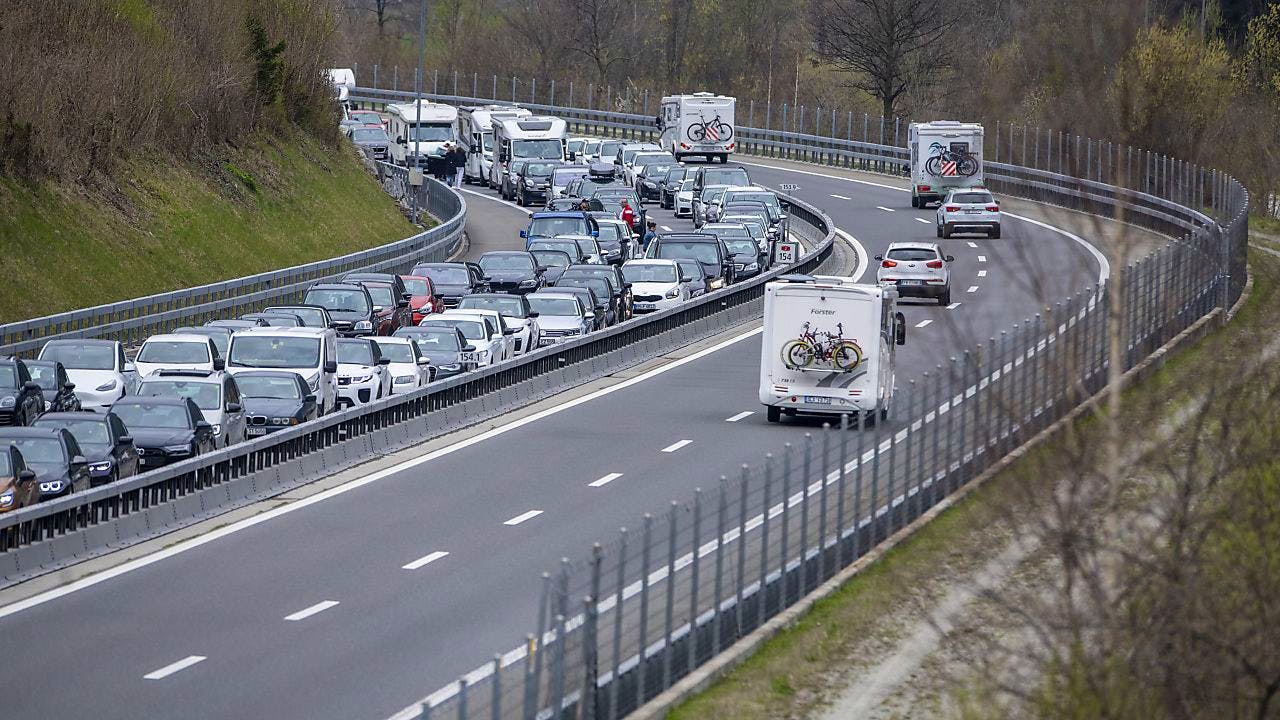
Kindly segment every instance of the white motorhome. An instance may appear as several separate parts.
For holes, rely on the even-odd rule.
[[[330,81],[334,87],[334,98],[339,102],[345,105],[349,99],[349,94],[356,86],[355,76],[353,70],[349,68],[336,68],[327,70]]]
[[[489,180],[491,187],[501,187],[503,179],[512,160],[523,159],[536,159],[556,161],[564,161],[567,156],[566,146],[568,134],[568,126],[565,120],[551,116],[530,115],[525,117],[493,119],[494,145],[495,160],[491,165]]]
[[[660,145],[678,160],[690,155],[703,155],[709,163],[715,157],[723,164],[736,147],[735,98],[706,92],[700,92],[689,95],[666,96],[661,99],[661,110],[657,118],[657,126],[661,130]]]
[[[893,288],[853,282],[849,277],[787,275],[765,285],[759,400],[767,407],[767,420],[777,423],[783,414],[864,414],[869,421],[887,417],[893,399],[896,346],[905,343],[905,318],[897,310],[897,292]]]
[[[493,119],[527,117],[532,114],[529,109],[513,106],[493,105],[463,107],[459,109],[457,135],[460,141],[464,143],[468,149],[468,155],[463,177],[464,182],[487,182],[493,157]]]
[[[455,107],[423,100],[419,103],[392,104],[387,107],[388,133],[393,141],[390,151],[392,162],[399,165],[411,166],[417,164],[419,159],[441,151],[444,143],[455,141],[455,129],[458,113]],[[420,165],[425,166],[424,160]]]
[[[952,188],[984,187],[983,150],[984,129],[982,125],[951,120],[943,120],[921,123],[911,123],[909,127],[909,146],[912,187],[912,207],[925,208],[929,202],[940,202]]]

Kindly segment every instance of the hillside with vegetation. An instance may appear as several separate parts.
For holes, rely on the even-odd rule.
[[[51,0],[7,7],[0,21],[0,193],[0,269],[7,281],[0,292],[0,323],[288,266],[390,242],[414,231],[337,133],[338,112],[324,70],[336,39],[337,13],[333,3],[292,0]]]

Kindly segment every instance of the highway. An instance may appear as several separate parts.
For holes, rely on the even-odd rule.
[[[642,513],[664,511],[671,499],[687,499],[694,491],[814,429],[812,421],[768,425],[756,397],[760,346],[758,333],[748,329],[696,355],[378,472],[350,489],[259,522],[225,529],[221,537],[85,588],[0,612],[0,647],[23,662],[22,680],[8,688],[6,702],[14,718],[90,714],[103,718],[385,718],[514,646],[534,627],[541,571],[555,569],[560,557],[582,558],[593,541],[610,541],[620,526],[635,526]],[[1105,270],[1098,256],[1075,238],[1033,222],[1008,216],[1002,240],[963,236],[940,243],[954,257],[951,307],[904,302],[909,334],[897,370],[899,385],[1075,291],[1091,287]],[[907,193],[884,184],[849,181],[810,165],[781,169],[744,157],[756,184],[801,186],[794,194],[824,209],[871,256],[895,240],[935,240],[932,210],[912,210]],[[489,249],[518,247],[528,211],[499,201],[490,191],[468,187],[469,258]],[[649,205],[660,226],[690,227]],[[874,261],[860,279],[874,280]]]

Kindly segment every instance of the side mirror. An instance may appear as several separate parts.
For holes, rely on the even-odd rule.
[[[38,384],[33,381],[27,381],[23,383],[23,389],[30,391],[34,391],[40,389]]]
[[[336,361],[326,361],[323,366],[324,373],[329,374],[333,374],[337,372],[337,365]]]
[[[409,306],[409,302],[406,298],[406,300],[401,300],[397,302],[397,308],[405,308]]]
[[[689,276],[681,275],[679,280],[681,283],[685,283],[692,282],[693,278]]]
[[[532,311],[530,312],[529,312],[527,317],[533,319],[539,317],[540,313],[536,311]]]
[[[473,345],[469,344],[462,348],[462,352],[474,352],[477,348]]]
[[[954,262],[954,256],[948,255],[944,258],[946,262]]]
[[[405,137],[403,136],[398,136],[396,140],[396,143],[400,145],[406,145],[407,141]]]
[[[906,322],[904,314],[900,312],[896,312],[894,320],[895,326],[895,341],[897,345],[905,345],[906,335]]]
[[[595,238],[599,237],[599,230],[595,230],[591,232],[591,236]]]
[[[484,275],[482,279],[484,282],[488,282],[492,281],[492,277],[488,275]]]
[[[408,301],[412,299],[413,295],[412,293],[408,292],[404,292],[401,296],[403,300]]]
[[[882,255],[876,255],[875,254],[874,259],[878,261],[882,261],[884,259]]]
[[[511,336],[516,334],[516,330],[512,328],[508,328],[503,331],[503,336]]]
[[[212,430],[212,425],[208,422],[204,420],[201,420],[196,422],[196,431],[205,431],[207,432]]]
[[[480,151],[480,146],[478,145],[474,145],[474,144],[470,146],[470,152],[473,153],[479,153]]]
[[[231,403],[227,403],[225,407],[225,412],[230,413],[237,413],[242,411],[242,404],[233,402]]]
[[[225,368],[225,361],[221,358],[215,358],[213,361],[213,371],[223,371]]]
[[[595,313],[591,312],[586,312],[588,313],[585,313],[584,317],[589,320],[594,320],[595,316]]]
[[[309,394],[303,397],[304,403],[316,403],[316,396],[313,394]]]
[[[391,360],[387,357],[382,357],[378,360],[377,364],[381,366],[385,366],[390,364]]]
[[[339,322],[335,321],[331,321],[329,324],[329,328],[332,329],[340,329],[341,325]]]
[[[540,273],[545,273],[549,268],[550,267],[544,265],[542,266],[538,266],[537,268],[537,272]]]
[[[36,473],[33,471],[28,469],[24,469],[18,472],[18,480],[19,484],[23,484],[33,482],[36,478]]]
[[[124,435],[119,438],[118,442],[123,445],[133,445],[135,439],[130,435]]]
[[[416,359],[416,364],[420,366],[426,366],[431,364],[429,358],[424,357],[420,357]]]
[[[626,289],[631,289],[633,285],[633,283],[629,281],[627,281],[623,283],[623,287]]]
[[[63,386],[65,390],[69,391],[73,391],[76,386],[74,382],[66,382]]]
[[[383,312],[386,308],[384,306],[380,305],[376,305],[372,307],[375,314]]]
[[[72,457],[70,464],[72,467],[76,467],[83,466],[87,465],[87,460],[84,456],[80,455],[76,455]]]
[[[523,229],[519,231],[519,237],[523,239],[527,239],[528,237],[528,231]]]
[[[126,362],[123,367],[123,373],[136,373],[136,367],[133,362]]]

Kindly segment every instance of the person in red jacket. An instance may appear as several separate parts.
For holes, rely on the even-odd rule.
[[[629,228],[634,228],[635,216],[634,212],[630,206],[628,201],[624,199],[622,202],[622,209],[620,215],[621,219],[626,223]]]

